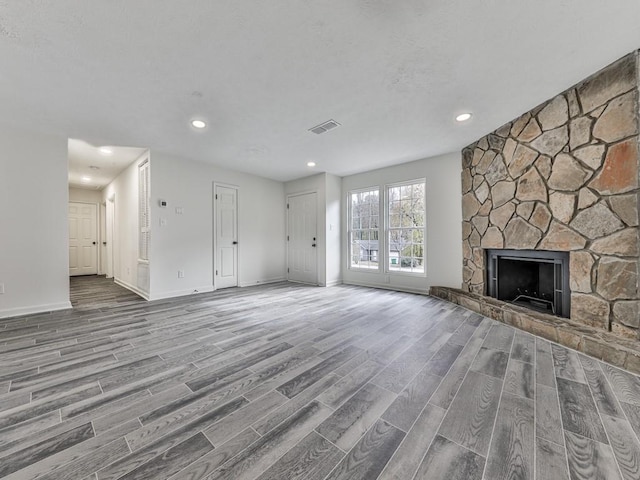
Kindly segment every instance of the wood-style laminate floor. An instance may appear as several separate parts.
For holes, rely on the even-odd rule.
[[[74,310],[0,320],[0,477],[15,479],[144,479],[375,480],[626,479],[640,479],[640,379],[631,374],[442,301],[425,296],[348,286],[317,288],[285,283],[224,291],[148,303],[100,277],[72,278]]]

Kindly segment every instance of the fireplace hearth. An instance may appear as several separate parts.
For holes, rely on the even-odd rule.
[[[542,312],[568,318],[570,314],[569,259],[569,252],[530,250],[486,249],[486,262],[487,268],[486,275],[487,295],[491,297]]]

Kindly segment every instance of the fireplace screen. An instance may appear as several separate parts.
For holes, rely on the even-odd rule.
[[[543,312],[568,318],[570,313],[569,266],[569,252],[521,250],[490,249],[486,251],[487,261],[487,295],[505,301]]]

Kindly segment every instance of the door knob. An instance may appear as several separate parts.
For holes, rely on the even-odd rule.
[[[316,244],[314,243],[313,242],[312,247],[316,247]]]
[[[232,244],[236,245],[239,243],[237,241],[233,241]]]
[[[94,245],[96,245],[96,242],[94,241],[91,243]]]

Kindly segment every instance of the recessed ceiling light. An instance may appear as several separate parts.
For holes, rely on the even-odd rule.
[[[191,125],[195,128],[200,129],[202,129],[206,127],[206,123],[202,120],[197,120],[197,119],[191,121]]]
[[[315,167],[316,165],[316,163],[312,161],[308,161],[310,162],[307,162],[307,166],[310,167]]]
[[[91,177],[87,176],[83,176],[81,179],[83,183],[84,182],[86,183],[91,181]]]
[[[464,122],[468,120],[472,117],[472,114],[470,113],[464,113],[457,115],[456,118],[455,118],[457,122]]]
[[[100,146],[99,151],[102,155],[109,156],[113,154],[113,149],[112,149],[108,147],[101,147]]]

